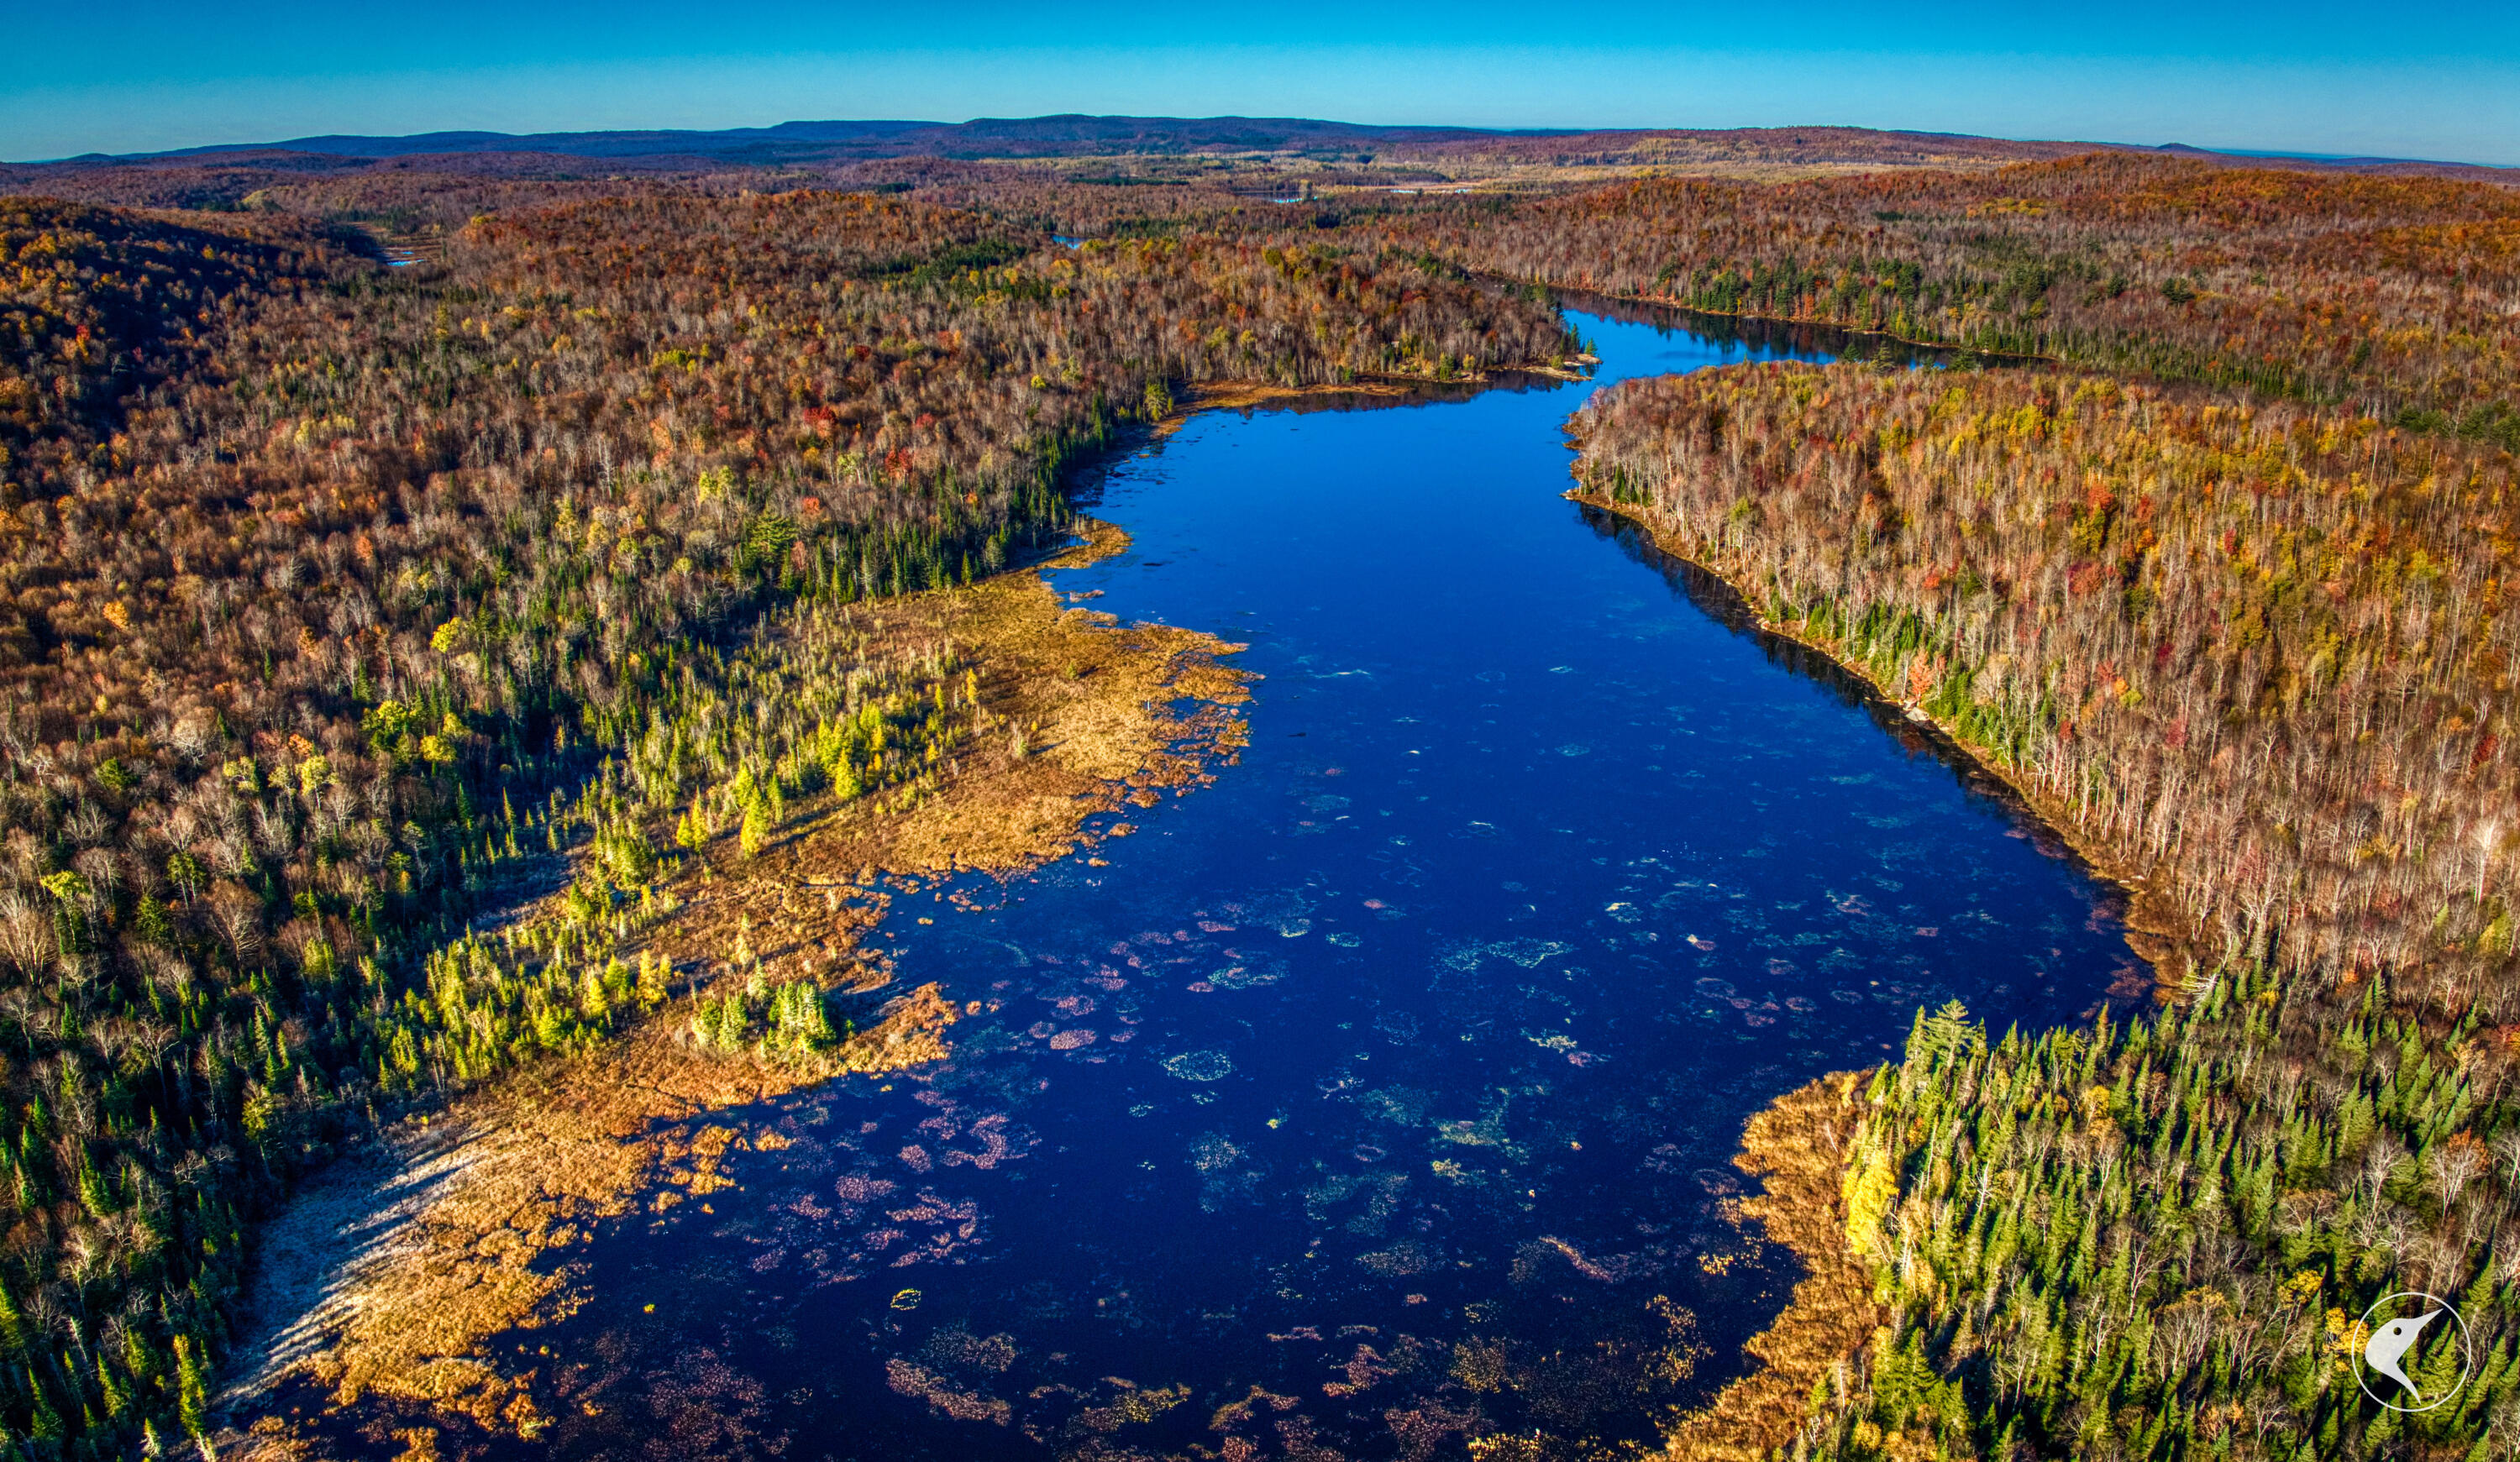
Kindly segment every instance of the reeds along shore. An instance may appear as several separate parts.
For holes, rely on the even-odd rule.
[[[967,665],[943,642],[870,660],[846,620],[802,627],[766,652],[752,630],[785,604],[837,606],[981,579],[1055,544],[1067,525],[1060,471],[1204,380],[1323,382],[1380,373],[1433,377],[1562,353],[1565,332],[1548,308],[1409,258],[1192,238],[1070,251],[1005,220],[856,194],[718,198],[630,186],[633,195],[512,212],[463,228],[434,260],[390,271],[326,226],[284,218],[152,214],[18,199],[0,211],[0,1426],[46,1457],[104,1458],[198,1428],[254,1221],[351,1130],[500,1070],[608,1039],[677,987],[615,949],[662,915],[649,886],[681,841],[765,842],[790,804],[820,796],[898,800],[998,727],[976,706]],[[467,929],[556,878],[573,886],[553,920],[493,937]],[[806,1016],[781,1039],[822,1039]]]
[[[2419,1456],[2484,1455],[2520,1438],[2512,1397],[2520,1254],[2503,1225],[2520,1183],[2511,918],[2515,766],[2507,735],[2513,625],[2503,606],[2520,494],[2511,456],[2346,415],[2044,372],[1909,373],[1774,365],[1620,385],[1579,417],[1584,485],[1735,582],[1767,622],[1838,654],[2035,794],[2080,842],[2146,877],[2157,905],[2182,914],[2187,997],[2160,1017],[1996,1040],[1955,1008],[1919,1020],[1904,1058],[1871,1083],[1848,1173],[1848,1233],[1892,1319],[1865,1351],[1866,1385],[1821,1393],[1796,1448],[1813,1455],[2335,1456],[2399,1445]],[[2453,1404],[2410,1420],[2364,1405],[2350,1369],[2357,1316],[2384,1292],[2407,1287],[2456,1298],[2475,1337],[2478,1371]]]
[[[549,1374],[497,1342],[569,1314],[578,1300],[572,1253],[596,1225],[642,1208],[656,1214],[728,1184],[716,1169],[748,1135],[716,1114],[843,1074],[903,1070],[944,1057],[959,1009],[931,983],[904,992],[857,941],[890,900],[961,871],[1014,872],[1126,828],[1087,824],[1202,785],[1240,745],[1244,676],[1218,662],[1234,648],[1211,638],[1065,609],[1036,573],[1013,572],[971,586],[849,606],[798,604],[769,616],[744,653],[750,705],[783,708],[803,685],[840,697],[886,666],[926,687],[929,710],[956,709],[957,735],[900,740],[917,775],[805,788],[776,813],[683,809],[679,865],[651,867],[655,916],[583,934],[614,945],[618,966],[675,973],[666,1002],[601,1041],[475,1086],[436,1121],[455,1133],[402,1142],[280,1218],[276,1247],[292,1259],[257,1281],[254,1331],[221,1441],[275,1459],[318,1443],[297,1412],[308,1395],[356,1411],[363,1427],[462,1451],[497,1437],[535,1439],[554,1422]],[[537,928],[574,928],[575,891],[554,898],[505,945],[532,948]],[[1116,552],[1125,540],[1109,525],[1079,519],[1089,542],[1062,562]],[[577,856],[597,879],[617,856],[618,825]],[[378,1214],[424,1170],[437,1174],[408,1216]],[[336,1230],[393,1230],[355,1258]],[[852,718],[770,716],[759,725],[854,726]],[[511,977],[529,991],[551,985],[527,958]],[[676,815],[672,798],[651,799],[651,825]]]
[[[1723,1388],[1707,1406],[1668,1425],[1665,1455],[1683,1462],[1757,1462],[1795,1442],[1806,1427],[1804,1414],[1813,1396],[1842,1394],[1853,1382],[1855,1358],[1885,1316],[1874,1299],[1872,1270],[1848,1238],[1846,1174],[1864,1106],[1859,1100],[1867,1076],[1851,1072],[1823,1078],[1779,1098],[1750,1120],[1734,1164],[1763,1182],[1763,1191],[1741,1202],[1739,1215],[1793,1251],[1806,1272],[1778,1320],[1747,1347],[1758,1367]]]

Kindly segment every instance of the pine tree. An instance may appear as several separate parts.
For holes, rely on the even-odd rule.
[[[173,1338],[178,1369],[178,1418],[187,1435],[197,1440],[205,1438],[207,1424],[206,1370],[198,1339],[179,1331]]]

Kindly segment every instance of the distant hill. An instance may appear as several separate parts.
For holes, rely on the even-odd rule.
[[[662,175],[737,174],[760,168],[824,172],[888,159],[1012,160],[1125,155],[1192,157],[1254,154],[1301,156],[1330,162],[1426,163],[1449,169],[1577,167],[1720,173],[1917,167],[1980,167],[2105,151],[2183,155],[2230,165],[2445,175],[2501,182],[2520,181],[2520,170],[2378,157],[2336,158],[2216,153],[2180,144],[2151,149],[2074,141],[2029,141],[1835,126],[1725,129],[1501,129],[1436,126],[1383,126],[1302,118],[1227,116],[1196,118],[1059,114],[1027,118],[978,118],[957,123],[902,119],[792,121],[757,128],[558,132],[533,134],[451,131],[396,136],[329,135],[125,155],[90,155],[44,163],[0,164],[0,191],[166,206],[229,206],[258,188],[304,179],[386,170],[558,181]]]
[[[789,121],[768,127],[698,131],[674,129],[517,134],[477,131],[453,131],[395,136],[326,135],[263,144],[219,145],[127,157],[92,155],[72,161],[146,160],[253,153],[297,153],[360,158],[392,158],[419,155],[541,154],[608,158],[659,155],[733,158],[771,154],[828,155],[835,145],[865,145],[908,133],[935,131],[943,124],[906,120]]]
[[[2210,150],[2173,142],[2149,151],[2227,165],[2257,165],[2325,169],[2387,174],[2415,174],[2464,177],[2478,180],[2520,183],[2520,167],[2498,166],[2379,156],[2280,152],[2260,150]]]
[[[1481,140],[1593,135],[1570,131],[1516,131],[1459,127],[1376,126],[1297,118],[1179,118],[1059,114],[1029,118],[978,118],[959,123],[905,120],[792,121],[760,128],[566,132],[526,134],[464,131],[393,136],[326,135],[267,143],[220,145],[146,155],[89,155],[68,162],[160,162],[173,158],[291,153],[360,158],[390,158],[426,155],[537,154],[611,159],[669,155],[729,161],[812,161],[905,155],[963,157],[1089,155],[1118,153],[1282,152],[1456,144]]]

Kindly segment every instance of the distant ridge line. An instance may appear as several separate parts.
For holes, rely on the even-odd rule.
[[[1577,129],[1368,124],[1296,117],[1213,116],[1196,118],[1063,113],[1024,118],[792,120],[760,127],[512,133],[458,129],[402,135],[325,134],[266,143],[218,144],[145,154],[88,154],[42,163],[0,164],[19,176],[45,169],[259,166],[298,173],[424,158],[566,158],[636,166],[641,172],[847,163],[916,156],[965,160],[1231,153],[1372,153],[1390,159],[1687,166],[1714,161],[1879,166],[2047,159],[2096,151],[2181,156],[2226,164],[2458,176],[2493,182],[2520,182],[2520,168],[2424,159],[2210,149],[2178,142],[2151,146],[2079,141],[2001,139],[1958,133],[1827,126],[1717,129]]]

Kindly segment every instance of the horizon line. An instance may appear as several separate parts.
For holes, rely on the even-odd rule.
[[[470,128],[449,128],[401,133],[324,132],[263,142],[212,143],[139,153],[89,152],[35,159],[0,159],[0,167],[53,167],[73,164],[136,163],[228,153],[295,152],[323,155],[366,156],[302,147],[311,143],[410,142],[438,138],[516,142],[545,139],[652,136],[702,138],[777,133],[786,129],[836,125],[883,128],[898,132],[1072,119],[1102,121],[1307,123],[1384,133],[1462,133],[1500,137],[1592,136],[1790,132],[1802,128],[1888,135],[2154,153],[2195,153],[2209,155],[2349,165],[2424,165],[2520,172],[2520,163],[2255,148],[2218,147],[2175,141],[2151,144],[2086,139],[2009,136],[1930,128],[1882,127],[1821,121],[1782,125],[1702,126],[1493,126],[1468,123],[1372,123],[1294,114],[1219,113],[1202,116],[1156,113],[1056,111],[1025,116],[976,115],[958,120],[843,117],[790,118],[770,124],[718,127],[617,127],[514,132]],[[467,150],[485,155],[537,150],[483,147]]]

